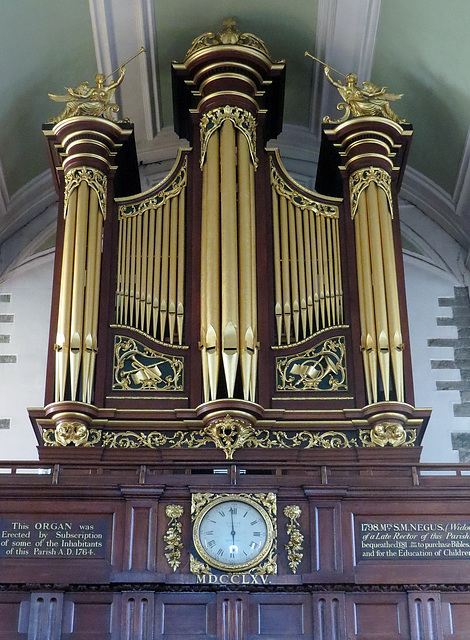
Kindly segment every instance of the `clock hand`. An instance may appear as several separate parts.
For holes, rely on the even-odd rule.
[[[234,545],[235,534],[233,518],[233,511],[234,510],[230,509],[231,517],[231,523],[232,531],[231,529],[232,541],[232,545]]]

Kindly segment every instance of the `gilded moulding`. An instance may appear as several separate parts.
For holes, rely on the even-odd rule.
[[[302,545],[304,538],[303,534],[300,531],[300,526],[298,520],[302,513],[299,505],[289,505],[284,508],[284,514],[289,521],[286,528],[289,540],[285,547],[287,551],[288,561],[290,567],[294,575],[303,557],[303,549]]]
[[[123,204],[119,206],[118,213],[119,220],[126,218],[130,218],[142,214],[151,209],[156,209],[162,206],[170,199],[179,195],[186,186],[187,182],[187,157],[185,157],[182,165],[176,176],[168,186],[152,194],[144,200],[136,204]]]
[[[258,159],[256,155],[256,120],[252,114],[245,110],[234,106],[227,105],[223,107],[216,108],[206,113],[201,117],[200,126],[201,152],[200,166],[202,170],[204,164],[207,147],[210,137],[227,119],[231,121],[236,128],[244,135],[247,140],[253,165],[256,171],[258,164]]]
[[[360,441],[364,447],[386,447],[384,446],[398,447],[402,446],[409,447],[414,446],[417,436],[417,429],[405,429],[400,423],[393,421],[382,421],[376,423],[371,430],[359,430],[359,437]]]
[[[68,202],[73,191],[80,186],[84,180],[88,185],[97,195],[99,206],[103,219],[106,219],[106,202],[107,178],[102,172],[97,169],[88,167],[80,167],[69,170],[65,175],[64,204],[64,219],[67,214],[67,208]]]
[[[43,441],[45,446],[66,446],[70,445],[91,447],[96,445],[101,442],[102,430],[92,429],[88,429],[86,425],[78,421],[62,421],[54,428],[48,429],[43,431]]]
[[[170,435],[160,431],[142,432],[127,431],[121,432],[103,432],[100,446],[107,446],[111,448],[130,449],[145,448],[156,449],[161,447],[197,449],[211,444],[224,451],[227,460],[232,459],[234,452],[239,449],[248,448],[277,449],[291,449],[295,448],[304,449],[320,448],[327,449],[352,448],[357,446],[357,439],[349,437],[345,433],[337,431],[319,432],[311,432],[307,431],[293,432],[258,430],[247,424],[243,429],[240,439],[237,430],[232,434],[222,433],[214,436],[210,425],[201,430],[195,431],[177,431]]]
[[[164,536],[165,548],[165,556],[168,563],[174,572],[178,569],[181,563],[181,551],[183,547],[182,538],[181,539],[182,525],[180,519],[183,514],[183,509],[182,505],[172,504],[166,506],[165,512],[169,520],[168,526]]]
[[[389,173],[383,169],[378,167],[368,167],[356,171],[349,177],[349,182],[351,209],[351,218],[354,219],[358,206],[360,196],[365,189],[372,183],[374,183],[385,192],[388,201],[390,214],[393,219],[393,203],[391,189],[391,177]]]
[[[276,357],[276,370],[277,374],[276,385],[276,391],[329,391],[333,392],[347,390],[346,350],[344,336],[327,339],[311,349],[289,356]]]
[[[295,190],[284,181],[274,165],[272,157],[270,158],[271,176],[271,183],[278,194],[283,196],[297,207],[303,210],[307,209],[318,215],[331,218],[339,218],[339,209],[337,206],[324,204],[308,198]]]
[[[114,347],[114,373],[113,390],[136,391],[183,391],[183,382],[184,360],[183,356],[174,356],[160,353],[144,345],[138,341],[124,336],[116,335]]]
[[[232,19],[225,19],[221,30],[214,34],[213,32],[207,32],[194,39],[189,50],[186,52],[185,61],[200,50],[214,46],[225,45],[235,45],[248,47],[260,51],[269,58],[269,52],[264,42],[256,36],[250,33],[242,33],[236,27],[236,22]]]

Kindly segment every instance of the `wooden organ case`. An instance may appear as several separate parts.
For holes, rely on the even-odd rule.
[[[271,60],[263,41],[228,24],[218,33],[196,38],[182,63],[173,65],[175,129],[191,146],[182,148],[167,179],[141,194],[132,125],[86,114],[69,117],[44,128],[60,199],[53,305],[45,407],[29,410],[39,444],[40,463],[10,463],[11,474],[1,475],[0,638],[170,640],[205,638],[229,640],[447,639],[467,637],[470,603],[466,582],[470,546],[469,489],[464,474],[434,476],[435,466],[419,464],[420,444],[430,411],[414,407],[397,200],[412,132],[410,125],[372,114],[324,125],[316,193],[291,179],[278,153],[265,145],[281,132],[285,67]],[[30,467],[40,468],[40,475],[23,474]]]

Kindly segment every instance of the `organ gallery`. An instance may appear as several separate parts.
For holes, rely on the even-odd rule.
[[[419,448],[431,410],[415,406],[397,199],[412,137],[412,126],[399,117],[399,96],[349,74],[343,81],[327,66],[326,75],[339,91],[339,118],[325,117],[315,191],[308,190],[288,174],[278,150],[267,146],[282,130],[285,63],[272,60],[264,41],[227,21],[218,33],[205,33],[193,41],[183,61],[172,64],[175,131],[183,141],[172,170],[162,182],[142,193],[132,123],[120,119],[112,92],[126,78],[123,64],[118,80],[107,84],[102,74],[53,100],[67,104],[43,130],[60,200],[45,403],[28,411],[38,442],[40,475],[1,477],[0,609],[9,620],[0,638],[220,639],[463,638],[470,611],[470,597],[465,586],[470,540],[469,493],[462,476],[436,477],[423,472]]]

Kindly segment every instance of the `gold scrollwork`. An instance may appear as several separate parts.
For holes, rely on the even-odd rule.
[[[359,430],[359,437],[361,442],[364,447],[381,447],[390,446],[394,447],[405,446],[414,446],[417,436],[417,429],[405,429],[400,423],[393,421],[382,421],[376,423],[371,430]]]
[[[229,119],[238,130],[244,135],[247,140],[253,165],[256,171],[258,164],[258,159],[256,155],[256,120],[252,114],[245,110],[234,106],[227,105],[225,106],[216,108],[208,112],[203,114],[200,123],[201,153],[200,166],[203,167],[209,139],[212,134],[222,125],[225,120]]]
[[[317,215],[330,218],[339,218],[339,207],[332,205],[327,205],[308,198],[295,190],[285,182],[277,170],[271,157],[270,161],[271,171],[271,183],[274,187],[277,193],[293,203],[297,207],[303,210],[310,210]]]
[[[78,421],[62,421],[54,428],[47,429],[43,431],[43,441],[45,446],[66,446],[72,444],[76,446],[84,446],[88,447],[96,445],[100,442],[102,433],[101,430],[93,429],[88,429],[86,425]]]
[[[174,573],[181,564],[181,552],[183,545],[181,537],[182,525],[179,519],[180,519],[183,513],[183,509],[182,505],[172,504],[166,506],[165,512],[169,520],[167,530],[164,536],[165,548],[165,556],[169,565],[173,569]]]
[[[391,189],[391,177],[389,173],[383,169],[378,167],[367,167],[356,171],[350,176],[349,181],[351,208],[351,218],[354,219],[358,206],[360,195],[372,182],[384,191],[387,197],[391,217],[393,218],[393,205]]]
[[[347,379],[347,372],[345,364],[345,338],[341,336],[336,338],[330,338],[320,343],[313,348],[291,356],[276,357],[276,364],[277,378],[276,385],[277,391],[329,391],[348,390]]]
[[[64,218],[67,214],[67,204],[73,191],[80,186],[81,182],[85,181],[91,189],[93,189],[97,195],[99,206],[103,219],[106,219],[106,202],[107,178],[102,172],[97,169],[88,167],[79,167],[69,170],[65,175],[64,202]]]
[[[183,382],[184,358],[180,356],[175,356],[159,353],[135,340],[124,336],[117,336],[115,337],[114,354],[114,375],[113,390],[151,391],[183,391]]]
[[[298,566],[303,558],[303,549],[302,545],[304,538],[303,534],[300,531],[300,526],[298,520],[302,513],[299,505],[289,505],[284,508],[284,515],[290,520],[286,527],[289,540],[285,547],[287,551],[288,561],[290,568],[295,575]]]
[[[118,215],[118,219],[131,218],[140,215],[151,209],[156,209],[164,205],[166,201],[179,195],[182,190],[186,187],[187,181],[187,157],[185,157],[181,169],[169,185],[163,189],[153,194],[144,200],[136,204],[124,204],[119,206]]]
[[[194,39],[188,52],[186,53],[185,60],[198,51],[205,48],[221,45],[234,45],[250,47],[259,51],[269,57],[269,52],[264,42],[256,36],[250,33],[242,33],[236,27],[236,22],[232,19],[224,19],[222,28],[218,33],[207,32]]]
[[[139,433],[130,431],[122,432],[103,432],[102,446],[127,449],[144,448],[154,449],[165,446],[172,448],[199,448],[211,443],[224,450],[227,459],[231,459],[235,450],[245,447],[250,448],[278,448],[282,449],[299,448],[303,449],[320,448],[328,449],[343,448],[351,448],[357,446],[356,438],[350,438],[344,433],[335,431],[321,432],[311,432],[305,431],[289,433],[281,431],[258,430],[248,425],[244,430],[243,437],[239,442],[236,430],[233,436],[224,433],[225,442],[218,437],[214,439],[211,433],[205,429],[190,432],[186,431],[179,431],[169,435],[156,431]]]

